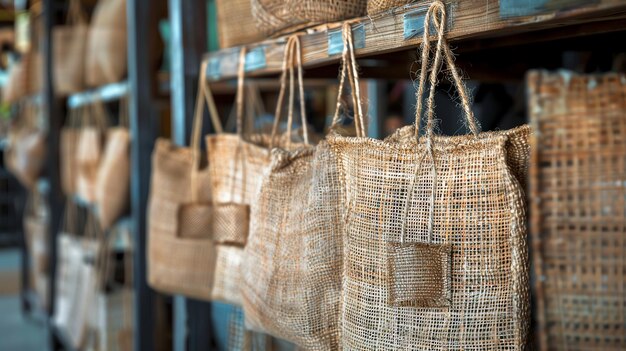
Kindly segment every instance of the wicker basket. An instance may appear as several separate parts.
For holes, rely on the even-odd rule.
[[[260,31],[267,35],[277,35],[286,34],[301,29],[323,23],[338,21],[350,18],[362,16],[366,14],[367,0],[251,0],[252,8],[252,14],[257,27]]]
[[[216,0],[217,15],[218,21],[218,31],[220,47],[225,48],[255,42],[263,39],[263,35],[259,32],[255,26],[251,8],[251,0]]]
[[[531,234],[533,247],[539,340],[542,350],[626,350],[626,200],[626,77],[618,74],[596,75],[575,75],[568,73],[531,72],[528,76],[530,122],[536,131],[531,140],[530,190],[531,202]]]
[[[417,0],[368,0],[367,5],[367,15],[374,15],[389,9],[405,5],[411,3],[415,2]]]

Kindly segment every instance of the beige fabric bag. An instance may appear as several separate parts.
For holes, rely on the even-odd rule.
[[[85,201],[91,203],[95,201],[96,197],[95,188],[98,171],[103,155],[104,138],[108,123],[105,108],[102,101],[97,101],[90,106],[82,110],[84,114],[80,117],[81,121],[81,125],[78,137],[76,155],[76,168],[77,172],[76,189],[77,195]]]
[[[85,67],[86,82],[89,87],[99,86],[110,83],[115,83],[120,81],[125,77],[127,69],[127,31],[126,0],[99,0],[98,4],[94,12],[89,30]]]
[[[85,84],[84,80],[85,72],[85,56],[88,31],[87,19],[81,7],[80,0],[70,0],[66,24],[67,25],[55,27],[52,32],[54,43],[53,62],[55,91],[58,95],[63,96],[83,90]]]
[[[148,248],[148,283],[154,288],[165,293],[180,294],[199,299],[209,300],[212,296],[213,280],[216,256],[215,246],[211,237],[212,209],[209,175],[205,166],[201,170],[200,134],[202,130],[204,79],[207,65],[203,63],[201,71],[190,147],[177,147],[168,140],[162,139],[157,140],[153,154],[153,166],[148,214],[149,227]]]
[[[80,119],[83,114],[82,109],[85,107],[78,107],[80,108],[69,109],[65,125],[61,130],[60,137],[60,165],[61,183],[63,191],[66,196],[71,196],[75,194],[77,190],[77,179],[78,175],[77,166],[77,146],[80,133],[79,127],[80,123]]]
[[[48,275],[48,252],[48,244],[49,213],[44,196],[35,188],[29,193],[24,215],[24,229],[26,248],[29,254],[29,269],[30,283],[38,298],[41,307],[47,308],[48,304],[48,284],[49,280]]]
[[[341,219],[343,194],[333,153],[324,140],[318,146],[305,145],[295,148],[286,147],[273,149],[271,167],[264,176],[257,200],[252,205],[250,236],[246,245],[241,271],[242,277],[241,289],[247,327],[255,331],[264,332],[290,341],[307,350],[339,350],[339,319],[342,258]],[[288,66],[298,64],[300,107],[305,143],[309,144],[306,126],[299,38],[295,36],[288,39],[282,82],[283,90],[279,96],[276,118],[280,117]],[[291,123],[293,119],[293,88],[290,92],[287,134],[291,131]],[[293,87],[293,67],[290,67],[290,86]]]
[[[127,111],[128,107],[125,98],[120,105],[120,126],[108,129],[107,133],[106,144],[101,162],[98,171],[95,186],[95,200],[100,224],[103,229],[109,228],[128,209],[130,200],[129,196],[130,188],[130,136],[128,128],[128,122]]]
[[[8,145],[5,151],[5,160],[7,168],[20,182],[25,187],[29,189],[33,189],[41,173],[45,167],[46,157],[46,134],[43,129],[39,124],[39,107],[34,104],[25,102],[19,105],[18,118],[9,130]]]
[[[383,141],[363,138],[330,137],[329,142],[338,155],[340,172],[345,183],[347,207],[341,328],[342,348],[348,350],[364,349],[387,350],[411,349],[418,350],[446,349],[509,350],[525,350],[529,325],[529,275],[524,192],[520,184],[525,175],[516,173],[528,159],[528,127],[496,132],[480,133],[469,104],[466,91],[454,64],[454,59],[443,34],[446,22],[444,4],[436,0],[425,16],[425,31],[422,49],[422,69],[418,88],[416,124],[399,130],[397,134]],[[434,135],[433,100],[437,76],[444,58],[457,88],[472,135],[448,137]],[[437,45],[429,74],[431,87],[427,101],[425,135],[418,137],[429,58],[431,20],[436,30]]]

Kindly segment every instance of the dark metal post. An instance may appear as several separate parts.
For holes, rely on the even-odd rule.
[[[172,139],[179,145],[187,145],[191,129],[199,70],[203,54],[206,50],[207,40],[206,0],[169,0],[169,14],[171,30],[171,69]],[[196,350],[205,350],[210,349],[211,342],[210,323],[210,303],[186,298],[181,296],[174,296],[174,314],[173,347],[175,351]]]

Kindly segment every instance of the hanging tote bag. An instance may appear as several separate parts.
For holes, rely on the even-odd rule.
[[[46,135],[39,123],[40,115],[40,111],[38,107],[33,104],[28,102],[20,103],[18,118],[9,130],[8,145],[5,151],[5,157],[7,169],[13,174],[23,186],[29,189],[33,189],[45,166],[46,158]]]
[[[77,172],[76,189],[77,195],[83,200],[89,203],[93,203],[96,197],[95,192],[95,188],[98,171],[103,155],[104,138],[108,123],[108,118],[102,101],[97,101],[83,110],[84,115],[80,117],[81,121],[81,125],[78,138],[76,154],[76,168]]]
[[[535,278],[534,285],[537,306],[537,334],[541,350],[626,350],[626,344],[626,225],[626,79],[626,75],[617,73],[582,75],[564,71],[556,72],[532,71],[527,75],[528,109],[534,133],[531,139],[530,190],[530,224]]]
[[[177,147],[168,140],[162,139],[157,140],[153,154],[153,166],[148,214],[149,227],[148,248],[148,283],[154,288],[165,293],[180,294],[199,299],[209,300],[212,295],[213,277],[216,255],[211,233],[212,217],[212,206],[208,171],[204,166],[201,170],[200,134],[202,129],[203,97],[205,86],[206,63],[202,64],[190,147]],[[220,124],[219,119],[212,122],[216,125]],[[211,114],[212,118],[218,115]]]
[[[81,91],[84,89],[85,61],[85,54],[88,32],[88,28],[86,16],[81,7],[80,0],[70,0],[66,24],[63,26],[58,26],[53,29],[54,50],[53,55],[53,62],[55,91],[62,96]]]
[[[85,66],[86,71],[85,74],[86,82],[89,87],[94,87],[121,81],[126,74],[127,66],[127,31],[126,0],[99,0],[96,8],[94,12],[89,30]]]
[[[98,169],[95,186],[95,201],[100,224],[103,229],[107,229],[111,227],[129,207],[130,177],[130,136],[128,128],[128,107],[126,99],[122,99],[119,107],[120,113],[119,118],[120,122],[118,127],[111,128],[107,131],[106,144],[101,162]]]
[[[60,151],[59,149],[61,185],[63,192],[66,196],[71,196],[75,194],[77,190],[77,146],[80,132],[79,127],[83,107],[69,109],[65,124],[60,133]]]
[[[41,307],[47,308],[48,304],[48,288],[49,284],[48,269],[48,241],[49,213],[44,196],[35,188],[29,193],[26,205],[23,222],[26,247],[29,259],[28,265],[29,265],[30,286],[35,292]]]
[[[528,126],[500,132],[480,133],[444,34],[446,20],[444,4],[436,0],[426,13],[422,52],[422,67],[418,89],[415,126],[401,128],[395,136],[383,141],[361,138],[330,137],[329,142],[338,155],[340,171],[345,183],[347,205],[341,331],[343,349],[412,350],[456,349],[497,350],[523,350],[526,345],[529,322],[529,275],[524,194],[520,181],[526,174],[516,174],[528,160]],[[459,93],[471,135],[450,137],[434,135],[433,101],[438,72],[444,58],[447,64]],[[429,60],[431,19],[436,31],[437,44],[429,75],[431,87],[427,100],[425,136],[418,137]]]
[[[217,245],[217,254],[213,295],[214,300],[241,305],[240,285],[240,266],[244,249],[248,236],[250,221],[250,207],[256,200],[262,177],[270,165],[270,149],[272,144],[270,135],[261,133],[243,133],[244,113],[244,83],[245,47],[240,52],[238,70],[238,83],[236,99],[236,113],[237,121],[236,134],[219,133],[207,136],[206,143],[208,147],[209,163],[213,201],[213,238]],[[275,145],[280,146],[287,139],[280,137]],[[213,100],[208,93],[207,100]]]
[[[279,98],[276,114],[277,122],[280,117],[288,65],[290,76],[290,90],[287,135],[291,130],[293,115],[293,64],[297,62],[300,99],[300,107],[305,145],[293,149],[288,146],[272,149],[272,165],[263,179],[257,200],[252,204],[250,235],[246,246],[241,270],[242,278],[241,290],[247,328],[291,341],[306,350],[339,350],[339,319],[341,288],[342,251],[341,230],[342,226],[343,194],[333,153],[324,140],[317,146],[308,145],[308,133],[306,125],[299,38],[294,36],[288,39]]]

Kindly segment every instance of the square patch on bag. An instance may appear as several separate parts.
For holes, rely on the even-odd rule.
[[[450,276],[451,264],[451,246],[447,244],[405,243],[387,243],[389,281],[389,292],[388,303],[393,306],[404,307],[449,307],[451,298]]]
[[[246,245],[249,230],[250,210],[249,206],[232,203],[228,203],[226,204],[219,204],[214,207],[213,220],[213,233],[215,242],[225,244],[229,244]]]
[[[209,204],[186,204],[179,207],[178,218],[178,236],[182,238],[203,239],[207,239],[211,238],[213,217],[212,211],[213,207]]]

